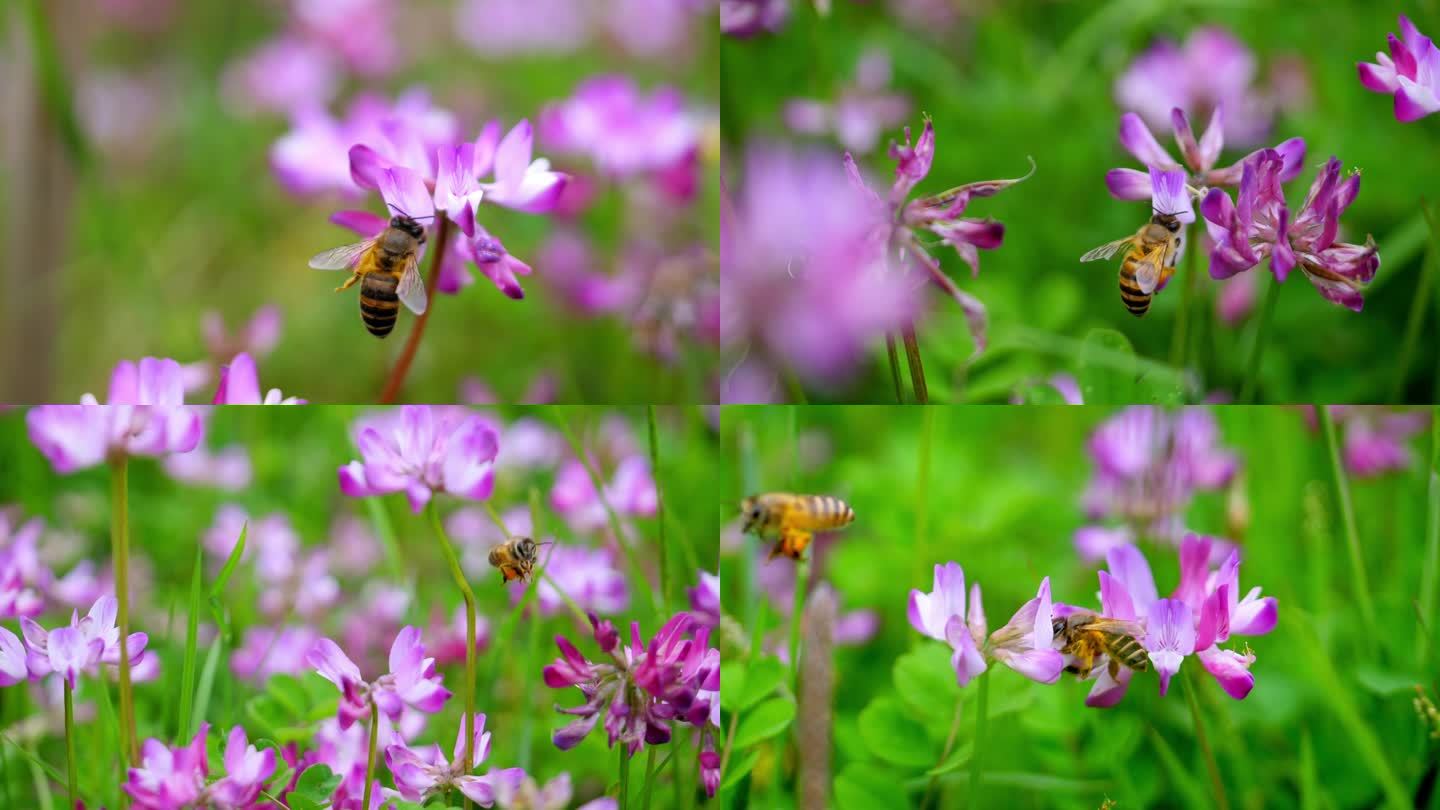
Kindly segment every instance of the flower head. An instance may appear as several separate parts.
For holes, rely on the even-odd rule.
[[[32,677],[40,678],[55,672],[74,687],[79,674],[98,672],[101,664],[116,666],[120,663],[120,635],[116,623],[118,603],[114,596],[104,596],[95,602],[83,620],[75,611],[68,625],[47,631],[29,618],[21,618],[21,627],[29,650],[27,664]],[[149,637],[141,631],[127,636],[126,645],[130,667],[137,668],[148,657],[144,651]]]
[[[929,594],[916,589],[911,591],[907,614],[912,627],[924,635],[947,642],[953,649],[951,662],[959,684],[963,686],[988,668],[988,661],[997,660],[1025,676],[1043,683],[1053,683],[1059,677],[1063,663],[1060,655],[1053,647],[1052,613],[1053,607],[1049,578],[1043,578],[1035,597],[1021,606],[1006,625],[987,636],[988,630],[978,582],[973,585],[967,599],[963,570],[956,562],[935,566],[933,589]]]
[[[353,461],[339,469],[340,487],[345,494],[356,498],[405,491],[413,511],[418,512],[439,492],[475,500],[488,499],[493,487],[494,460],[498,451],[497,433],[477,414],[436,409],[429,406],[407,406],[402,408],[398,419],[386,418],[362,425],[357,438],[363,461]]]
[[[505,780],[495,785],[495,804],[504,810],[566,810],[570,807],[573,791],[569,772],[562,772],[542,786],[538,785],[532,777],[526,775],[517,786]],[[601,797],[583,805],[576,810],[617,810],[618,804],[614,797]]]
[[[1410,122],[1440,110],[1440,51],[1430,38],[1423,35],[1403,13],[1399,17],[1400,37],[1390,33],[1387,38],[1390,55],[1380,52],[1376,54],[1376,63],[1356,63],[1362,85],[1371,91],[1394,95],[1394,114],[1397,121]]]
[[[843,88],[833,103],[807,98],[796,98],[787,102],[784,112],[786,123],[794,131],[807,134],[833,133],[845,149],[860,154],[871,152],[878,143],[883,132],[901,124],[909,112],[911,105],[908,97],[887,91],[891,78],[890,56],[885,50],[873,49],[862,54],[856,66],[853,83]]]
[[[368,715],[372,704],[383,714],[393,720],[399,719],[407,706],[429,714],[438,711],[452,694],[442,686],[443,677],[436,673],[434,659],[425,657],[419,629],[407,625],[397,636],[390,650],[388,672],[369,682],[364,680],[357,665],[329,638],[321,638],[307,655],[306,660],[321,676],[339,688],[342,695],[337,712],[342,730],[347,728],[357,720]]]
[[[546,108],[540,119],[540,136],[549,147],[560,151],[584,153],[604,174],[620,178],[664,171],[681,164],[692,163],[700,142],[700,127],[677,88],[661,87],[646,95],[625,75],[603,75],[589,78],[579,86],[571,98]]]
[[[485,730],[486,715],[475,714],[470,723],[462,723],[453,748],[453,757],[448,761],[438,745],[413,749],[403,743],[389,745],[384,752],[386,765],[393,775],[400,796],[409,801],[423,801],[433,795],[441,794],[453,788],[483,807],[492,807],[495,803],[497,794],[503,790],[513,792],[526,776],[520,768],[492,770],[483,776],[475,776],[462,766],[466,741],[465,732],[468,726],[473,732],[474,765],[478,766],[488,758],[491,734]]]
[[[205,741],[209,731],[209,723],[202,723],[198,732],[189,744],[171,749],[158,739],[147,739],[142,746],[140,767],[130,767],[123,789],[129,796],[138,810],[177,810],[197,803],[204,793],[209,767]]]
[[[294,397],[285,398],[279,389],[271,389],[262,396],[255,364],[250,355],[242,352],[236,355],[228,366],[221,366],[220,382],[216,392],[213,404],[266,405],[284,405],[305,404],[305,400]]]

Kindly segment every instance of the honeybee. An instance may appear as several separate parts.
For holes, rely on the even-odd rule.
[[[1085,262],[1110,258],[1122,248],[1128,248],[1119,270],[1119,284],[1122,302],[1133,315],[1140,317],[1147,312],[1155,292],[1166,284],[1173,274],[1182,243],[1181,223],[1175,214],[1155,212],[1149,222],[1132,235],[1097,247],[1083,255],[1079,261]]]
[[[537,543],[530,538],[516,536],[499,545],[492,547],[488,556],[488,563],[498,569],[502,575],[502,584],[518,579],[523,583],[528,581],[538,560],[538,548],[549,543]]]
[[[842,528],[854,521],[854,510],[842,500],[832,496],[769,493],[745,498],[741,503],[743,518],[742,531],[763,537],[768,533],[778,533],[778,541],[768,556],[767,561],[781,554],[797,561],[813,538],[812,531]]]
[[[1137,638],[1144,635],[1144,628],[1135,622],[1101,617],[1093,613],[1082,612],[1052,619],[1052,626],[1055,637],[1065,642],[1060,652],[1074,657],[1075,662],[1066,667],[1064,671],[1076,673],[1081,680],[1087,678],[1101,656],[1108,656],[1108,672],[1112,678],[1117,677],[1122,666],[1138,671],[1147,671],[1151,665],[1148,654]]]
[[[376,337],[384,338],[393,330],[401,301],[416,315],[423,314],[427,307],[427,296],[424,283],[418,270],[419,254],[425,242],[425,231],[417,220],[404,214],[396,214],[391,219],[387,228],[375,237],[320,253],[308,261],[311,268],[323,270],[350,270],[352,275],[336,292],[347,290],[357,282],[361,282],[360,305],[362,319],[367,329]]]

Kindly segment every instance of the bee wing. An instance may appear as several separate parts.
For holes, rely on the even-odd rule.
[[[1128,236],[1097,247],[1084,254],[1079,260],[1085,262],[1112,258],[1120,249],[1129,247],[1135,240],[1135,236]]]
[[[1110,634],[1143,637],[1145,633],[1144,627],[1137,622],[1125,620],[1106,618],[1096,618],[1088,623],[1085,627],[1086,630],[1091,630]]]
[[[335,248],[316,255],[309,260],[309,267],[320,270],[351,270],[365,254],[374,246],[376,239],[372,238],[363,241]]]
[[[428,303],[424,282],[418,270],[418,254],[412,254],[405,264],[397,290],[398,298],[416,315],[422,314],[426,311]]]
[[[1165,262],[1168,242],[1146,251],[1136,263],[1135,268],[1136,281],[1142,292],[1148,295],[1153,293],[1159,284],[1161,272],[1161,267]]]

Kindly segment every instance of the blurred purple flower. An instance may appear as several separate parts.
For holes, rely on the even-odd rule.
[[[400,796],[406,800],[422,802],[434,795],[442,795],[452,789],[457,789],[466,797],[484,807],[493,807],[501,782],[511,790],[517,789],[526,774],[519,768],[492,770],[483,776],[474,776],[463,768],[466,726],[473,729],[474,766],[478,766],[488,758],[491,734],[485,730],[486,715],[481,713],[473,716],[471,724],[462,723],[453,750],[453,759],[447,760],[439,746],[433,745],[413,749],[403,743],[389,745],[384,752],[385,763],[393,776]]]
[[[630,77],[623,75],[603,75],[590,78],[577,87],[572,98],[546,107],[539,120],[540,134],[547,147],[563,152],[585,154],[599,171],[612,177],[625,178],[649,172],[663,171],[691,160],[699,146],[700,128],[679,90],[672,87],[660,87],[645,96]]]
[[[811,382],[836,383],[850,376],[870,346],[916,318],[923,302],[913,283],[885,270],[881,249],[870,236],[884,226],[879,213],[829,157],[755,147],[746,157],[742,185],[732,207],[722,188],[721,228],[720,345],[738,358],[721,389],[725,403],[760,401],[761,391],[773,388],[780,371],[787,368]]]
[[[364,680],[357,665],[329,638],[321,638],[306,656],[307,663],[342,692],[337,714],[342,729],[367,716],[372,703],[389,719],[398,721],[406,706],[427,713],[437,713],[452,693],[442,686],[443,677],[436,673],[434,659],[424,657],[425,648],[420,639],[420,631],[411,625],[400,630],[391,648],[388,672],[371,682]]]
[[[136,810],[178,810],[198,804],[205,792],[205,782],[209,771],[206,741],[210,727],[208,722],[202,722],[197,733],[188,745],[171,749],[158,739],[150,738],[143,743],[141,753],[141,767],[128,768],[128,778],[122,788],[131,799]]]
[[[1440,110],[1440,51],[1430,38],[1423,35],[1404,14],[1399,15],[1400,37],[1390,33],[1387,37],[1390,55],[1377,51],[1375,63],[1357,63],[1360,81],[1365,88],[1378,93],[1391,94],[1394,98],[1394,114],[1397,121],[1411,122]]]
[[[380,542],[367,524],[352,515],[341,514],[334,519],[329,534],[330,540],[329,547],[332,565],[336,573],[344,575],[361,576],[368,574],[381,557]]]
[[[0,621],[39,615],[44,608],[44,599],[34,588],[47,588],[53,580],[53,573],[39,560],[37,544],[44,523],[38,518],[29,520],[12,533],[10,527],[11,517],[0,511]]]
[[[464,662],[465,658],[466,637],[467,633],[464,605],[458,605],[447,620],[441,612],[433,612],[428,636],[433,640],[432,651],[437,664],[442,665]],[[475,650],[478,654],[488,647],[490,640],[490,621],[483,615],[477,614]]]
[[[1292,176],[1287,159],[1273,150],[1263,150],[1245,161],[1240,186],[1234,203],[1225,191],[1211,188],[1200,207],[1213,245],[1210,257],[1210,275],[1220,280],[1250,269],[1268,258],[1277,283],[1284,282],[1291,270],[1297,267],[1326,300],[1358,312],[1364,307],[1360,289],[1372,280],[1381,262],[1372,237],[1363,245],[1337,242],[1340,217],[1358,195],[1360,180],[1358,171],[1341,180],[1341,162],[1333,156],[1316,177],[1298,213],[1293,216],[1284,198],[1282,183]]]
[[[1425,430],[1430,424],[1431,415],[1426,409],[1398,410],[1374,406],[1326,406],[1342,435],[1342,457],[1349,473],[1359,478],[1377,477],[1388,472],[1408,470],[1413,464],[1413,455],[1408,443],[1413,436]],[[1312,408],[1306,415],[1313,430],[1316,426]]]
[[[28,649],[27,664],[31,677],[38,679],[52,673],[58,674],[74,686],[79,673],[98,673],[102,664],[117,667],[120,662],[119,630],[115,625],[118,607],[115,597],[107,596],[96,601],[84,619],[74,612],[69,624],[48,632],[28,617],[21,617],[20,623]],[[138,632],[128,635],[126,646],[132,668],[139,666],[144,658],[153,656],[144,652],[149,638],[144,632]]]
[[[462,378],[458,386],[458,402],[468,405],[495,405],[504,402],[513,402],[517,404],[552,404],[556,402],[558,381],[552,373],[541,370],[534,375],[518,399],[501,398],[482,378],[473,375]],[[514,450],[507,433],[502,439],[502,444],[508,453],[497,458],[497,467],[502,468],[513,462],[506,459],[515,457]]]
[[[1235,328],[1253,312],[1257,296],[1257,279],[1254,274],[1239,273],[1221,282],[1220,288],[1216,296],[1216,311],[1221,321],[1228,327]]]
[[[579,49],[589,36],[588,3],[584,0],[462,0],[455,10],[455,30],[460,39],[471,46],[483,58],[497,60],[524,54],[564,54]]]
[[[7,628],[0,627],[0,687],[9,686],[25,681],[29,676],[26,651],[18,637]]]
[[[607,548],[592,549],[571,545],[556,545],[543,553],[546,574],[585,611],[601,615],[614,615],[623,612],[629,606],[629,593],[626,576],[617,565],[614,552]],[[542,615],[553,616],[564,611],[566,606],[555,586],[543,579],[536,587]],[[523,594],[523,587],[510,588],[512,601],[519,602]]]
[[[544,684],[554,689],[577,686],[587,701],[581,706],[557,710],[578,718],[552,734],[552,741],[561,750],[570,750],[588,735],[602,716],[610,747],[621,742],[632,756],[646,744],[657,745],[670,742],[672,720],[702,726],[709,721],[719,684],[719,651],[708,646],[709,628],[694,628],[692,618],[682,611],[671,618],[646,646],[641,637],[638,622],[632,623],[630,644],[622,644],[612,623],[590,616],[596,642],[609,660],[600,664],[586,659],[564,636],[555,637],[562,656],[543,669]],[[693,629],[693,638],[685,637]]]
[[[390,74],[400,66],[403,60],[397,32],[403,28],[399,23],[404,12],[394,0],[292,0],[294,23],[306,35],[323,43],[343,57],[351,70],[365,77],[380,77]]]
[[[1239,470],[1239,457],[1219,445],[1219,430],[1212,414],[1204,408],[1186,408],[1173,412],[1150,406],[1132,406],[1099,425],[1087,444],[1096,469],[1082,500],[1087,518],[1096,522],[1077,530],[1074,539],[1077,550],[1086,561],[1102,559],[1111,548],[1132,542],[1139,533],[1178,545],[1184,534],[1183,515],[1197,492],[1220,490],[1228,485]],[[1216,554],[1223,557],[1231,546],[1222,542],[1216,544]],[[1107,520],[1120,522],[1118,526],[1100,523]]]
[[[1278,106],[1289,106],[1295,100],[1254,86],[1257,72],[1255,55],[1229,32],[1217,27],[1203,27],[1193,30],[1183,47],[1162,38],[1136,58],[1115,83],[1115,96],[1122,109],[1138,112],[1152,127],[1164,127],[1176,108],[1198,118],[1223,107],[1225,111],[1224,134],[1231,141],[1247,145],[1258,143],[1268,131]]]
[[[812,135],[833,134],[845,150],[862,154],[871,152],[879,142],[882,133],[901,124],[909,114],[911,105],[908,97],[887,91],[892,78],[889,53],[876,47],[862,53],[856,67],[853,83],[842,88],[833,103],[811,98],[794,98],[787,102],[783,112],[786,125],[795,132]]]
[[[197,411],[185,407],[180,365],[174,360],[146,357],[137,364],[127,361],[120,362],[113,373],[107,398],[108,407],[101,407],[93,395],[84,394],[79,405],[50,405],[34,407],[27,413],[26,422],[30,439],[61,475],[96,465],[116,456],[159,456],[192,451],[201,438],[202,424]]]
[[[228,366],[220,366],[220,381],[212,404],[219,405],[289,405],[306,404],[306,401],[293,397],[286,398],[279,389],[271,389],[262,395],[255,363],[248,353],[237,354]]]
[[[358,810],[362,805],[368,747],[368,717],[362,722],[342,727],[338,720],[332,717],[323,721],[317,726],[313,740],[314,748],[307,756],[308,764],[323,764],[342,779],[334,795],[333,806],[339,810]],[[380,715],[377,732],[377,750],[382,751],[392,745],[404,744],[423,730],[425,714],[407,709],[398,723]],[[378,788],[375,792],[377,799],[381,792]]]
[[[550,496],[550,505],[577,532],[592,532],[603,528],[609,523],[605,503],[621,517],[649,517],[655,514],[658,504],[655,483],[647,460],[641,455],[631,455],[620,460],[615,467],[610,481],[604,485],[603,502],[583,462],[575,459],[564,462],[556,473]]]
[[[1063,664],[1060,653],[1053,648],[1052,605],[1049,578],[1043,578],[1035,598],[1023,604],[1006,625],[989,635],[978,582],[970,590],[968,613],[963,569],[954,562],[934,566],[933,590],[929,594],[916,589],[910,592],[907,614],[912,627],[923,635],[948,643],[953,651],[951,662],[959,684],[963,686],[988,669],[987,660],[997,660],[1028,678],[1043,683],[1054,683],[1059,677]]]
[[[238,445],[224,447],[213,453],[201,443],[191,452],[164,457],[162,464],[165,471],[172,479],[183,483],[210,487],[231,492],[238,492],[248,487],[252,480],[252,469],[249,454],[245,447]]]
[[[495,803],[503,810],[569,810],[573,794],[569,772],[562,772],[541,787],[537,785],[534,779],[527,774],[517,787],[507,781],[495,785]],[[612,797],[602,797],[581,805],[575,810],[618,810],[617,800]]]
[[[720,0],[720,25],[722,33],[735,37],[748,37],[764,32],[775,32],[783,26],[789,15],[788,0]]]
[[[699,583],[694,587],[687,589],[692,615],[697,625],[714,628],[719,624],[721,610],[720,577],[702,570],[698,572]]]
[[[247,353],[255,357],[264,357],[271,353],[279,341],[282,325],[282,317],[278,306],[266,305],[255,311],[251,318],[232,335],[228,332],[221,314],[213,309],[204,313],[201,320],[202,334],[208,353],[218,362],[241,353]]]
[[[301,676],[309,670],[304,658],[320,638],[316,630],[307,625],[287,626],[277,629],[261,626],[247,628],[238,647],[230,657],[231,672],[238,678],[260,685],[265,685],[274,674]]]
[[[366,426],[360,430],[357,440],[363,461],[353,461],[339,469],[341,491],[353,498],[405,491],[413,511],[419,513],[436,493],[445,493],[473,500],[485,500],[490,496],[494,477],[493,463],[498,450],[498,436],[479,415],[439,411],[429,406],[407,406],[401,409],[400,418],[378,426]]]
[[[305,109],[322,107],[333,98],[340,82],[340,68],[331,50],[311,40],[292,34],[281,34],[226,67],[222,82],[225,97],[232,107],[246,113],[257,110],[275,113],[288,113]],[[283,82],[275,79],[284,76]]]

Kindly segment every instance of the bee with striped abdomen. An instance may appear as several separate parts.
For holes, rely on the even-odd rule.
[[[1128,248],[1120,268],[1119,279],[1122,301],[1128,310],[1138,318],[1148,311],[1153,295],[1166,284],[1172,275],[1182,246],[1181,223],[1175,214],[1155,212],[1149,221],[1134,234],[1097,247],[1083,255],[1079,261],[1086,262],[1110,258],[1122,248]]]
[[[1064,642],[1061,653],[1073,657],[1073,662],[1066,666],[1065,671],[1076,673],[1081,680],[1087,678],[1100,658],[1107,657],[1109,674],[1113,678],[1117,677],[1122,666],[1137,671],[1147,671],[1151,665],[1148,654],[1139,641],[1145,631],[1139,624],[1129,621],[1107,618],[1086,612],[1077,612],[1065,617],[1055,617],[1052,622],[1053,635]]]
[[[743,519],[742,531],[764,537],[768,534],[778,535],[778,541],[767,558],[771,559],[781,554],[797,561],[813,538],[813,532],[841,528],[854,521],[854,510],[841,499],[831,496],[768,493],[745,498],[741,504]]]
[[[418,270],[419,256],[425,241],[425,231],[416,219],[397,213],[382,232],[373,238],[333,249],[317,255],[310,260],[309,267],[324,270],[349,270],[353,275],[335,291],[344,291],[359,282],[361,286],[360,301],[362,319],[367,329],[377,337],[384,338],[393,330],[401,302],[416,315],[424,314],[427,306],[427,297],[424,283]]]
[[[538,548],[549,543],[537,543],[529,537],[510,537],[506,542],[491,548],[488,557],[489,564],[498,569],[502,575],[502,584],[517,579],[523,583],[528,581],[538,560]]]

